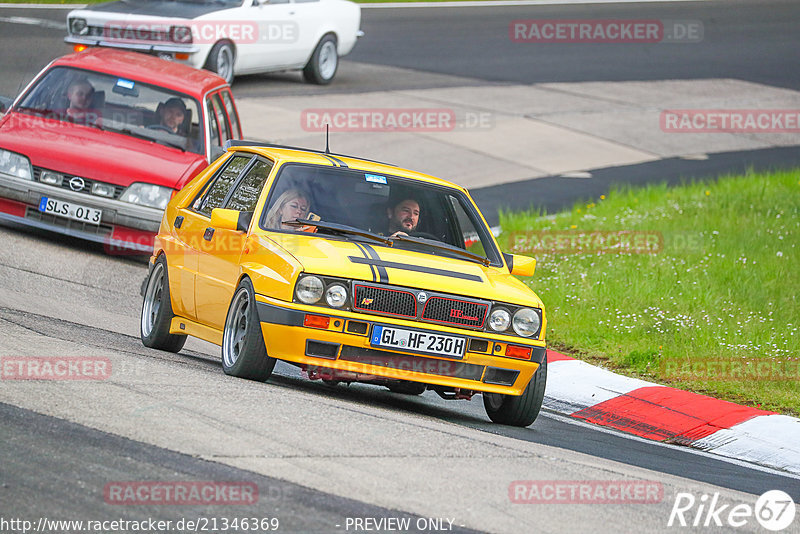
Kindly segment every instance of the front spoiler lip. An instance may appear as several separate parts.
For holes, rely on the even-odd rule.
[[[32,207],[37,206],[42,196],[51,197],[72,202],[86,206],[103,210],[103,217],[100,223],[115,226],[122,226],[134,229],[157,233],[163,214],[163,210],[128,203],[117,200],[84,193],[77,193],[60,187],[52,186],[29,180],[19,179],[0,173],[0,197],[21,202]],[[14,217],[25,225],[34,222],[24,218]],[[47,229],[58,228],[42,223]]]

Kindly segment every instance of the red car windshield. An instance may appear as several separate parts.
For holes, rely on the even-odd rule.
[[[205,154],[204,136],[199,104],[194,98],[155,86],[111,75],[67,67],[53,67],[31,88],[17,106],[16,111],[111,131],[199,154]]]

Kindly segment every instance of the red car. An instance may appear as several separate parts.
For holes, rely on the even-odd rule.
[[[173,194],[221,154],[226,139],[242,139],[240,123],[229,84],[215,74],[142,54],[99,48],[61,57],[42,70],[0,119],[0,219],[102,243],[116,250],[152,252],[154,235],[158,230],[164,208]]]

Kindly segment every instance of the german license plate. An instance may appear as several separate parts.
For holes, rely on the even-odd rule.
[[[41,212],[55,215],[95,225],[99,225],[101,220],[102,210],[88,207],[73,203],[46,197],[41,197],[38,209]]]
[[[374,325],[371,339],[371,345],[380,347],[389,348],[453,358],[462,358],[466,348],[466,338],[458,336],[445,335],[426,331],[414,330],[378,325]]]

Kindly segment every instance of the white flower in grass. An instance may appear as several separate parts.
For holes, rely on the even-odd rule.
[[[778,251],[776,255],[778,256],[776,257],[782,257],[783,255],[784,254],[780,251]]]

